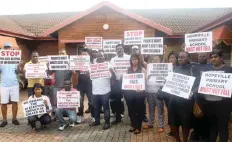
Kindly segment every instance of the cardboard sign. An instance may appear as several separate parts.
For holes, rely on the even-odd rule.
[[[54,55],[52,56],[48,56],[49,62],[49,70],[69,70],[69,60],[68,55]]]
[[[85,37],[85,40],[86,48],[97,49],[102,49],[102,37]]]
[[[147,72],[148,78],[152,76],[156,76],[155,77],[156,80],[154,81],[165,81],[165,79],[168,75],[168,73],[173,71],[173,67],[171,63],[150,63],[152,64],[147,64]]]
[[[57,108],[75,108],[80,107],[80,92],[78,91],[58,91],[57,94]]]
[[[189,34],[185,34],[185,51],[189,52],[190,53],[194,53],[207,52],[211,52],[212,50],[212,32],[204,32],[200,33],[195,33]]]
[[[125,31],[124,34],[124,45],[135,45],[140,44],[141,46],[142,40],[144,37],[144,30],[133,30],[131,31]]]
[[[167,80],[163,88],[162,87],[162,91],[166,92],[170,94],[174,95],[187,99],[189,99],[191,92],[191,90],[193,86],[195,79],[195,77],[185,75],[177,73],[169,72],[167,78]]]
[[[125,74],[123,75],[122,88],[124,90],[145,90],[145,77],[144,73],[137,73],[133,74]]]
[[[45,114],[46,112],[46,108],[44,102],[45,101],[41,98],[33,98],[35,99],[30,99],[26,101],[23,101],[22,104],[24,115],[24,117],[32,116],[37,115]]]
[[[46,65],[49,61],[48,56],[39,56],[38,59],[40,63],[45,63]]]
[[[105,63],[99,63],[90,65],[91,72],[90,75],[90,79],[92,80],[96,79],[109,78],[111,77],[111,72],[110,74],[108,62],[103,62]]]
[[[90,56],[70,56],[70,70],[77,70],[84,71],[88,71],[90,66]]]
[[[26,64],[25,67],[26,71],[25,74],[26,78],[47,78],[47,71],[46,73],[47,68],[46,64]]]
[[[200,84],[199,86],[198,93],[204,94],[217,96],[230,98],[231,97],[232,81],[232,75],[231,73],[227,73],[211,72],[203,72],[201,78]]]
[[[158,55],[163,55],[163,38],[161,37],[149,37],[147,38],[143,38],[141,48],[141,54],[145,54]]]
[[[0,50],[0,64],[19,64],[21,60],[21,50]]]
[[[121,40],[103,40],[103,49],[106,54],[116,54],[116,45],[121,44]]]

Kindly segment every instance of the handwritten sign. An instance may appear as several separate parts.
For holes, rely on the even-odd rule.
[[[201,78],[200,84],[199,86],[198,93],[200,93],[204,94],[217,96],[230,98],[231,97],[232,83],[232,74],[228,73],[209,72],[203,72]]]
[[[85,40],[86,48],[95,49],[102,49],[102,37],[85,37]]]
[[[90,78],[91,80],[105,78],[110,78],[111,76],[111,72],[110,74],[108,62],[103,62],[105,63],[99,63],[90,65],[91,72],[90,74]]]
[[[0,50],[0,64],[19,64],[21,60],[21,50]]]
[[[167,77],[169,72],[172,72],[173,70],[172,64],[170,63],[150,63],[152,64],[147,64],[147,72],[148,78],[152,76],[155,76],[155,81],[165,81],[165,77]]]
[[[45,114],[46,112],[46,108],[44,102],[45,101],[41,98],[33,98],[35,99],[30,99],[26,101],[23,101],[22,104],[24,115],[24,117],[32,116],[37,115]]]
[[[195,33],[189,34],[185,34],[185,51],[189,52],[190,53],[194,53],[207,52],[211,52],[212,50],[212,32],[204,32],[200,33]]]
[[[141,54],[145,54],[158,55],[163,55],[163,38],[161,37],[145,37],[144,39],[143,37],[141,48]]]
[[[90,66],[90,56],[70,56],[70,70],[77,70],[84,71],[88,71]]]
[[[57,108],[75,108],[80,107],[80,92],[78,91],[58,91],[57,94]]]
[[[49,69],[52,70],[69,70],[69,60],[68,55],[55,55],[51,56],[48,56],[49,62]]]
[[[167,78],[167,80],[163,88],[162,87],[162,91],[166,92],[170,94],[174,95],[187,99],[190,97],[191,91],[192,88],[195,80],[195,77],[185,75],[177,73],[169,72]]]
[[[47,78],[47,71],[46,73],[47,68],[46,64],[41,64],[42,63],[38,64],[26,64],[25,67],[26,72],[25,73],[26,78]]]
[[[116,45],[121,44],[121,40],[103,40],[103,49],[106,54],[116,54]]]
[[[145,90],[145,77],[144,73],[137,73],[133,74],[125,74],[123,75],[122,88],[124,90]]]
[[[135,45],[143,43],[142,42],[143,37],[144,39],[144,30],[133,30],[129,31],[125,31],[124,34],[124,45]]]

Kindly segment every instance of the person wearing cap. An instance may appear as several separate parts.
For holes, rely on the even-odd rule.
[[[4,127],[8,124],[7,121],[7,105],[10,101],[12,103],[12,115],[13,113],[12,123],[15,125],[20,125],[20,124],[17,119],[18,103],[16,102],[19,102],[19,86],[17,78],[17,73],[21,70],[20,65],[21,67],[21,64],[15,65],[17,64],[4,64],[0,66],[1,76],[1,108],[3,120],[1,124],[0,123],[0,127]],[[11,50],[12,48],[12,44],[10,43],[4,43],[4,50]],[[10,100],[9,99],[10,97]]]

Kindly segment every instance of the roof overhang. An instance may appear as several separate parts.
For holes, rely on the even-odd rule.
[[[159,24],[152,21],[136,14],[124,9],[117,6],[109,2],[105,1],[103,1],[92,7],[83,12],[79,13],[76,15],[58,24],[44,32],[43,36],[48,36],[53,33],[70,24],[80,19],[101,8],[105,6],[116,11],[133,19],[137,21],[145,24],[156,29],[165,33],[168,35],[172,35],[172,30]]]

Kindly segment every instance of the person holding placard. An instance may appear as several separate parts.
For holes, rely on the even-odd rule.
[[[77,120],[76,108],[56,108],[56,117],[57,117],[60,124],[59,128],[57,128],[61,131],[62,131],[68,126],[64,119],[64,117],[68,117],[69,119],[69,125],[70,127],[74,127],[75,123]],[[65,80],[64,83],[64,88],[59,91],[77,91],[76,89],[72,88],[72,84],[70,80]]]
[[[92,79],[92,88],[94,111],[95,121],[89,124],[91,126],[95,126],[100,125],[100,109],[102,105],[104,109],[104,115],[105,123],[103,127],[103,130],[105,130],[109,128],[110,126],[110,114],[109,101],[111,89],[111,78],[100,78],[96,79]],[[99,53],[99,55],[97,59],[97,63],[102,63],[106,61],[106,58],[105,58],[103,53]],[[113,70],[110,66],[110,64],[108,64],[109,66],[109,71],[111,75],[111,77],[115,78],[115,74]]]
[[[53,109],[53,111],[56,109],[57,101],[57,92],[61,90],[64,86],[64,81],[67,80],[71,80],[72,78],[72,71],[68,70],[51,70],[53,71],[49,71],[49,74],[55,73],[54,74],[55,81],[53,91],[53,96],[51,100],[52,105]],[[59,50],[59,55],[67,55],[66,51],[64,48],[63,50]],[[52,119],[54,120],[56,119],[55,114],[55,112],[52,113]]]
[[[20,125],[20,124],[17,119],[18,103],[16,102],[19,102],[19,86],[17,78],[17,73],[21,70],[20,66],[22,65],[20,64],[2,64],[4,65],[0,65],[1,79],[1,108],[3,120],[1,124],[0,123],[0,127],[4,127],[8,124],[7,121],[7,105],[10,101],[12,104],[12,115],[13,113],[12,123],[15,125]],[[12,46],[11,43],[4,43],[4,50],[11,50]]]
[[[79,70],[81,71],[77,71],[78,75],[78,81],[77,90],[81,91],[80,92],[81,97],[80,98],[80,105],[78,113],[77,123],[81,123],[83,119],[84,103],[84,96],[86,93],[86,95],[88,99],[88,109],[84,112],[86,113],[90,113],[91,111],[91,116],[94,117],[93,111],[92,96],[92,83],[90,79],[90,74],[88,70],[87,71],[83,71]],[[84,56],[90,56],[87,49],[83,48],[85,49],[81,49],[81,55]]]
[[[130,132],[134,132],[134,134],[139,134],[141,131],[142,122],[144,118],[145,114],[144,105],[145,99],[145,95],[143,91],[144,90],[134,90],[136,91],[131,90],[127,90],[126,92],[125,90],[125,99],[128,107],[128,111],[131,122],[131,126],[132,128],[128,131]],[[146,74],[146,73],[145,69],[141,67],[140,58],[140,56],[136,54],[132,54],[130,60],[130,68],[129,68],[127,73],[129,74],[138,73],[142,73]]]
[[[228,140],[229,129],[228,128],[228,123],[230,119],[232,110],[232,97],[229,98],[217,96],[209,94],[210,95],[202,95],[204,96],[204,100],[202,104],[203,111],[204,115],[206,115],[208,119],[209,125],[209,141],[212,142],[216,141],[218,135],[219,133],[220,142],[227,142]],[[209,70],[209,71],[214,73],[215,72],[228,73],[232,74],[232,68],[223,64],[223,54],[222,50],[214,49],[211,54],[211,61],[213,65]]]
[[[110,62],[113,66],[115,69],[116,76],[116,80],[115,80],[113,85],[112,86],[110,98],[110,103],[112,111],[113,112],[115,113],[115,120],[111,123],[114,125],[120,123],[122,118],[121,117],[122,114],[124,114],[124,105],[122,100],[123,96],[123,93],[121,88],[122,84],[122,76],[124,73],[118,71],[117,69],[117,65],[115,65],[115,61],[124,60],[128,61],[129,64],[130,56],[124,53],[124,49],[122,44],[117,44],[116,47],[117,56],[113,57]],[[125,65],[125,61],[123,62]],[[126,70],[127,72],[127,69]]]
[[[28,97],[32,96],[34,93],[33,87],[35,83],[40,83],[43,87],[44,85],[44,78],[35,78],[31,79],[28,79],[28,87],[27,85],[28,89]],[[27,64],[39,64],[39,60],[38,59],[39,55],[37,51],[33,51],[31,55],[31,61],[27,62],[24,67],[24,72],[26,72],[26,68]]]
[[[186,99],[175,95],[171,95],[169,104],[168,109],[168,118],[169,124],[171,127],[172,133],[174,136],[176,140],[176,142],[180,142],[179,129],[180,125],[182,128],[183,142],[187,142],[188,140],[189,132],[192,126],[191,125],[193,113],[193,109],[194,101],[191,97],[191,99]],[[177,73],[186,75],[190,76],[194,76],[192,74],[192,66],[190,63],[190,54],[187,52],[180,52],[178,58],[178,60],[179,66],[174,69],[174,72]],[[191,96],[192,92],[188,95]]]
[[[29,116],[28,119],[30,126],[31,124],[32,130],[32,131],[36,132],[36,121],[40,121],[42,129],[43,127],[44,129],[45,125],[52,123],[51,118],[49,114],[51,112],[52,108],[50,101],[50,100],[47,96],[43,95],[43,86],[41,84],[37,83],[35,83],[33,87],[34,93],[34,95],[33,95],[28,98],[28,100],[36,98],[42,98],[44,101],[45,106],[47,111],[48,112],[42,115],[39,115]]]

